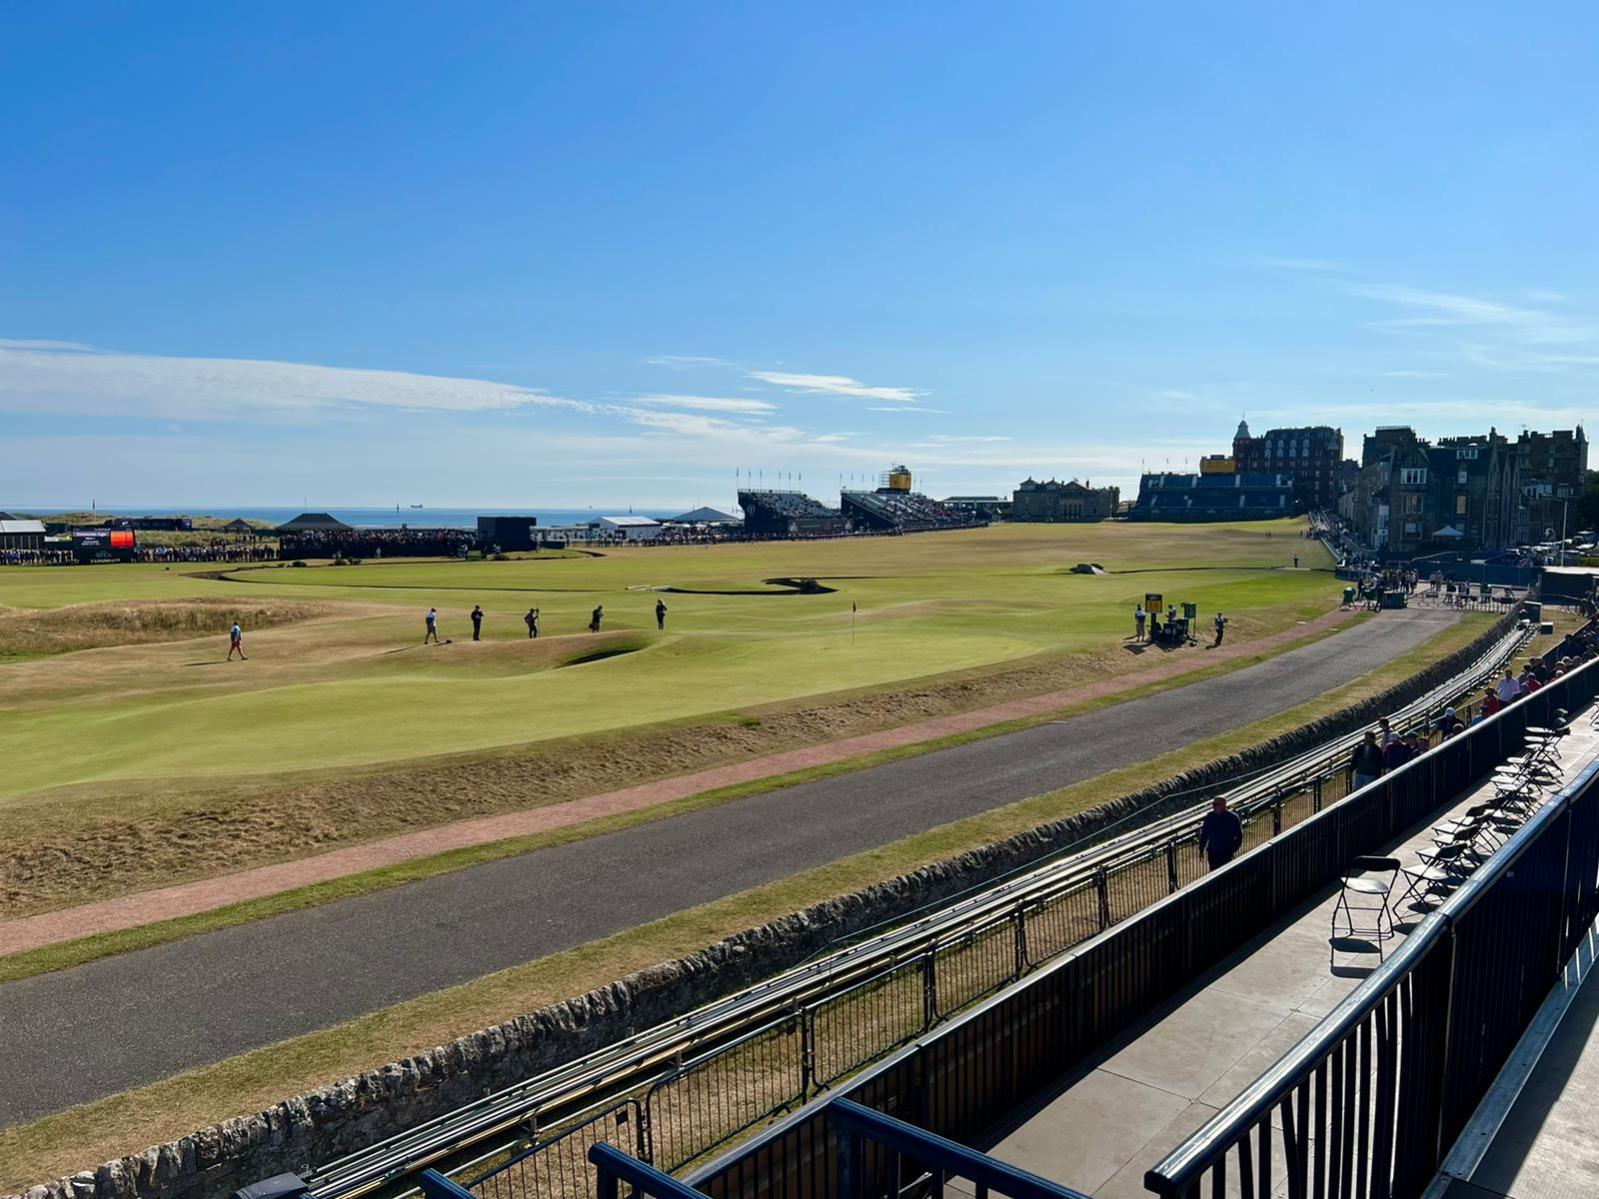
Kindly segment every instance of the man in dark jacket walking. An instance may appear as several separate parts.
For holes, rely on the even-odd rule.
[[[481,641],[481,630],[484,614],[480,605],[475,605],[470,615],[473,631],[473,641]]]
[[[1206,815],[1202,823],[1199,839],[1199,846],[1206,854],[1210,869],[1214,870],[1232,860],[1243,842],[1244,835],[1242,824],[1238,816],[1228,809],[1225,797],[1219,795],[1214,798],[1212,811]]]
[[[1384,771],[1384,751],[1378,744],[1375,730],[1367,730],[1362,741],[1354,750],[1351,761],[1351,768],[1353,775],[1353,790],[1358,790],[1375,781]]]

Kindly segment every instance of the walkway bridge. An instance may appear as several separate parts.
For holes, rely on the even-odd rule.
[[[501,1163],[467,1185],[475,1199],[540,1199],[633,1191],[677,1199],[861,1199],[866,1196],[1010,1194],[1035,1199],[1130,1195],[1406,1199],[1426,1191],[1537,1015],[1599,914],[1599,733],[1580,715],[1558,743],[1557,773],[1511,789],[1532,799],[1513,814],[1494,798],[1508,789],[1503,769],[1525,771],[1546,740],[1537,730],[1590,707],[1599,688],[1599,663],[1588,664],[1258,845],[1233,862],[1125,919],[864,1070],[824,1086],[820,1097],[680,1182],[616,1151],[644,1131],[624,1118],[573,1142],[585,1150],[593,1169],[570,1170],[574,1158],[532,1154]],[[1485,860],[1456,885],[1399,905],[1396,935],[1383,943],[1328,936],[1339,881],[1354,858],[1379,854],[1413,870],[1439,824],[1493,802]],[[462,1188],[430,1171],[422,1186],[435,1199],[462,1199]],[[651,1138],[693,1137],[693,1127],[655,1125]],[[885,978],[882,1020],[896,1020],[895,990]],[[745,1092],[728,1087],[704,1098],[740,1101]],[[1438,1184],[1475,1185],[1457,1174]]]

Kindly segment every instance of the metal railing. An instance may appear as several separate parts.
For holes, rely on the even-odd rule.
[[[593,1174],[585,1165],[589,1138],[603,1125],[616,1133],[604,1139],[663,1169],[679,1169],[879,1061],[975,1003],[1203,877],[1205,868],[1195,840],[1206,804],[1200,804],[1097,843],[1087,855],[1077,845],[817,960],[595,1055],[480,1101],[322,1171],[311,1182],[317,1199],[349,1199],[410,1176],[427,1164],[477,1178],[467,1185],[482,1199],[518,1199],[522,1196],[592,1197]],[[1348,794],[1347,755],[1360,734],[1356,732],[1255,777],[1229,792],[1246,830],[1244,852],[1309,819]],[[1475,691],[1521,643],[1525,634],[1512,629],[1463,673],[1395,713],[1394,724],[1428,732],[1443,707]]]
[[[939,1135],[976,1142],[1164,999],[1329,884],[1352,857],[1371,852],[1440,807],[1522,747],[1527,727],[1548,721],[1554,709],[1586,707],[1599,689],[1599,663],[1591,663],[1508,708],[1216,872],[1065,955],[1022,984],[976,1007],[841,1087],[839,1096],[906,1118]],[[715,1199],[843,1199],[820,1165],[838,1150],[827,1124],[832,1097],[794,1114],[693,1177],[694,1185]],[[1518,950],[1543,970],[1529,981],[1513,971],[1510,982],[1479,969],[1476,1007],[1456,1007],[1448,1033],[1459,1057],[1446,1086],[1464,1088],[1460,1097],[1444,1104],[1446,1122],[1470,1116],[1477,1084],[1486,1085],[1515,1034],[1478,1041],[1492,1004],[1531,1011],[1554,974],[1561,949],[1540,931]],[[1281,1147],[1273,1163],[1308,1152],[1317,1137],[1330,1137],[1325,1122],[1307,1138],[1298,1120],[1273,1143],[1272,1114],[1285,1094],[1354,1097],[1359,1111],[1376,1111],[1377,1092],[1361,1083],[1355,1060],[1382,1063],[1389,1051],[1370,1029],[1349,1031],[1349,1061],[1330,1066],[1320,1085],[1296,1073],[1229,1128],[1239,1134],[1224,1147],[1250,1142]],[[1546,861],[1535,870],[1524,855],[1496,872],[1522,881],[1511,892],[1531,899],[1502,909],[1495,928],[1512,930],[1532,913],[1527,904],[1550,902],[1542,879],[1565,877]],[[1341,1149],[1352,1163],[1381,1146],[1346,1124]],[[1247,1197],[1271,1196],[1273,1171],[1256,1156]],[[1443,1103],[1441,1090],[1430,1097],[1407,1096],[1413,1115]],[[1199,1196],[1190,1170],[1164,1194]],[[1592,876],[1586,874],[1579,923],[1596,902]],[[1599,788],[1595,788],[1593,828],[1585,832],[1599,856]],[[1375,1021],[1390,1021],[1413,997],[1400,996]],[[1385,1194],[1374,1188],[1355,1192],[1359,1199]],[[1428,1035],[1443,1035],[1434,1019]],[[1336,1188],[1316,1195],[1349,1195]]]
[[[1413,929],[1398,949],[1287,1055],[1145,1176],[1146,1188],[1170,1199],[1229,1193],[1229,1185],[1247,1199],[1280,1193],[1284,1182],[1291,1197],[1334,1195],[1351,1199],[1405,1199],[1422,1194],[1583,936],[1599,916],[1599,765],[1598,761],[1532,816],[1483,867]],[[1582,690],[1590,691],[1595,667],[1584,667]]]
[[[1078,1192],[844,1098],[830,1104],[827,1116],[839,1139],[837,1193],[844,1199],[878,1196],[897,1199],[909,1193],[943,1197],[950,1177],[971,1182],[976,1199],[996,1194],[1014,1199],[1088,1199]]]

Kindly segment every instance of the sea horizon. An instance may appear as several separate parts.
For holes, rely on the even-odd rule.
[[[590,506],[581,508],[447,507],[401,508],[344,506],[300,508],[251,505],[194,505],[159,507],[132,505],[101,505],[91,510],[102,516],[151,517],[209,517],[222,520],[245,519],[282,524],[307,511],[325,512],[346,523],[359,527],[475,528],[477,516],[526,516],[535,518],[541,528],[585,523],[603,516],[636,515],[661,520],[692,509],[625,506]],[[0,510],[16,515],[43,518],[90,511],[81,507],[0,503]]]

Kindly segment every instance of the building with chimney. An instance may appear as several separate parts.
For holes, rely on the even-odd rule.
[[[1234,438],[1232,455],[1235,473],[1243,475],[1293,475],[1295,498],[1306,507],[1333,510],[1339,496],[1344,440],[1341,430],[1326,426],[1275,428],[1258,437],[1252,436],[1246,420],[1241,420]]]
[[[1582,495],[1588,468],[1588,444],[1582,425],[1572,430],[1557,430],[1547,434],[1525,430],[1517,440],[1516,449],[1520,463],[1523,526],[1519,541],[1538,542],[1562,537],[1571,531],[1575,500]]]
[[[1103,520],[1116,515],[1120,501],[1120,493],[1117,487],[1094,488],[1076,480],[1061,482],[1055,480],[1037,481],[1029,477],[1014,490],[1008,519],[1019,522],[1070,522]]]

